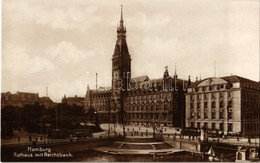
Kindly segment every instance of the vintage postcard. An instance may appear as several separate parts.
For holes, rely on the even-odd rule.
[[[259,161],[260,114],[259,25],[260,3],[254,0],[111,0],[2,0],[2,46],[1,101],[1,162],[167,162],[241,162]]]

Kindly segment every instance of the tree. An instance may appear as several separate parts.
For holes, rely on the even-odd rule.
[[[99,125],[98,124],[98,117],[97,113],[93,107],[90,107],[87,112],[86,115],[87,121],[93,124]]]

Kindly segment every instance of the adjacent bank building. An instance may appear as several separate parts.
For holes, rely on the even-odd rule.
[[[239,133],[243,136],[259,136],[260,130],[259,131],[260,125],[260,83],[238,76],[233,75],[231,76],[216,78],[208,78],[201,81],[197,81],[191,85],[188,89],[186,96],[186,127],[196,128],[200,128],[204,126],[209,129],[215,130],[219,130],[225,134],[239,134]]]
[[[187,86],[191,84],[190,80],[179,79],[176,71],[173,77],[169,75],[167,66],[162,72],[162,78],[156,79],[151,79],[147,76],[131,77],[131,56],[128,50],[126,39],[126,29],[124,25],[123,15],[121,6],[121,17],[119,26],[117,29],[117,39],[114,50],[114,53],[112,57],[112,87],[108,88],[101,88],[92,90],[88,87],[85,100],[85,109],[87,110],[91,108],[94,109],[97,114],[100,123],[113,123],[130,124],[150,126],[154,125],[161,126],[167,126],[184,127],[185,115],[185,94]]]

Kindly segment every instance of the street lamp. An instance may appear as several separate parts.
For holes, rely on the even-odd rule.
[[[153,123],[153,138],[155,138],[155,133],[156,123]]]
[[[57,111],[58,113],[57,108],[58,110],[57,106],[55,109],[56,119],[56,131],[58,127],[58,115]]]
[[[125,127],[123,123],[123,137],[124,139],[126,135],[125,131]]]
[[[111,109],[109,105],[109,107],[108,120],[108,136],[110,136],[110,119]]]
[[[97,112],[95,111],[94,113],[95,117],[94,115],[95,119],[95,124],[97,127]]]

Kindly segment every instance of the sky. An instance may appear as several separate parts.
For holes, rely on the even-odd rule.
[[[216,63],[216,77],[238,75],[259,82],[259,1],[247,0],[229,1],[217,0],[98,0],[4,0],[2,6],[2,92],[10,91],[12,94],[18,91],[33,92],[38,92],[40,96],[46,96],[46,87],[48,87],[48,95],[53,101],[60,102],[62,96],[85,96],[88,83],[91,89],[95,89],[96,79],[96,73],[98,73],[98,86],[111,86],[112,63],[111,61],[116,40],[116,30],[120,17],[120,7],[123,3],[123,15],[127,33],[127,42],[132,61],[132,77],[148,75],[150,79],[163,77],[164,67],[168,66],[170,75],[174,75],[175,67],[179,78],[188,79],[189,74],[193,82],[197,77],[202,79],[214,76],[214,63]]]

